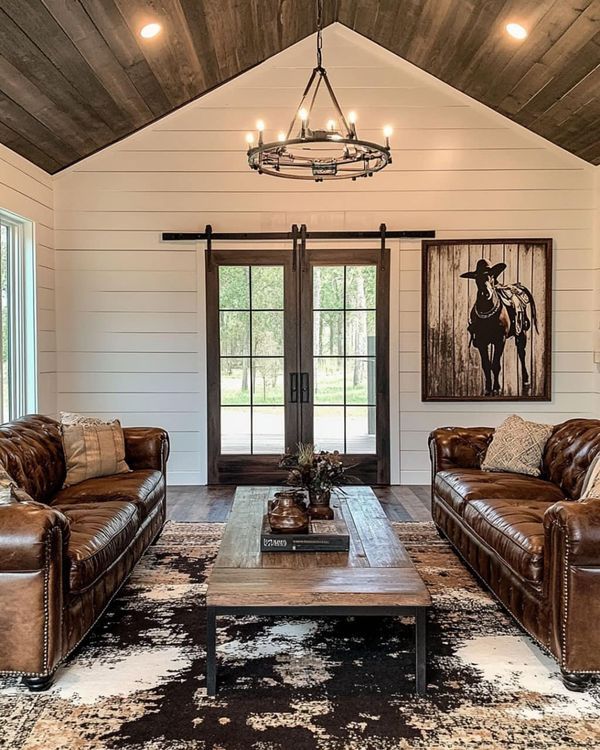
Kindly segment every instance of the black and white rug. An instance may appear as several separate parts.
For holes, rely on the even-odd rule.
[[[60,671],[50,692],[32,696],[15,679],[0,679],[0,749],[5,750],[284,750],[385,750],[411,748],[534,750],[600,747],[600,688],[579,695],[564,689],[556,665],[512,621],[470,575],[429,523],[394,525],[433,594],[434,608],[429,627],[429,685],[427,697],[414,697],[413,624],[388,618],[324,619],[247,618],[220,620],[218,653],[220,689],[217,698],[206,697],[204,673],[204,586],[224,528],[219,524],[170,523],[157,546],[151,548],[90,638]]]

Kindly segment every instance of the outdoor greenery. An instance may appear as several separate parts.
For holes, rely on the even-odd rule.
[[[367,421],[367,411],[356,407],[375,403],[375,342],[376,270],[374,266],[350,266],[318,266],[313,269],[313,325],[315,429],[315,440],[319,440],[318,427],[322,434],[343,442],[345,417],[347,434],[371,434]],[[223,407],[282,406],[285,402],[287,384],[284,363],[284,284],[282,266],[220,266],[219,273],[221,379],[221,403]],[[350,406],[344,418],[344,412],[323,405],[344,405]],[[240,413],[241,423],[247,418]],[[233,418],[233,413],[228,411],[229,419]]]

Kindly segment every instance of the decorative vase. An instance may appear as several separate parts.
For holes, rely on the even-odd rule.
[[[309,516],[304,502],[300,502],[302,499],[297,491],[277,492],[274,501],[269,504],[268,513],[268,521],[272,532],[284,534],[287,533],[308,533]]]
[[[334,518],[334,514],[333,510],[330,506],[331,492],[330,490],[318,491],[311,490],[309,493],[309,500],[308,513],[311,519],[326,520],[331,520]]]

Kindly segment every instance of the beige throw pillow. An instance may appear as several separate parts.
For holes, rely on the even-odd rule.
[[[486,471],[503,471],[524,474],[538,477],[541,472],[542,457],[546,443],[554,428],[550,425],[526,421],[517,415],[512,415],[505,420],[495,431],[482,465],[482,469]]]
[[[62,425],[72,425],[76,424],[93,425],[109,424],[110,422],[98,418],[92,417],[77,413],[60,411],[60,421]]]
[[[115,420],[111,423],[87,424],[89,423],[63,424],[61,430],[67,469],[67,474],[64,483],[66,487],[82,482],[88,479],[129,472],[130,470],[125,460],[125,445],[123,431],[119,421]]]

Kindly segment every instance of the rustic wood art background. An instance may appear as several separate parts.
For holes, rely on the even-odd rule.
[[[552,241],[547,239],[449,240],[422,241],[422,400],[551,400],[551,315]]]

